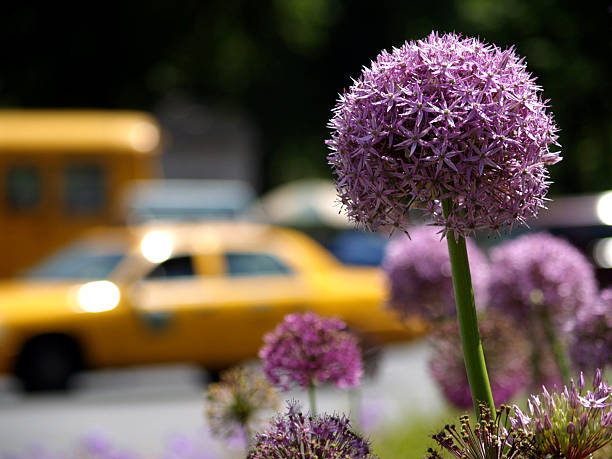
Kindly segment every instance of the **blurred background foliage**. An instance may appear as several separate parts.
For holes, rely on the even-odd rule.
[[[171,93],[222,110],[231,110],[249,118],[258,129],[263,189],[294,179],[310,176],[330,177],[324,141],[328,134],[326,124],[337,96],[378,52],[424,36],[432,30],[462,32],[505,47],[514,44],[542,85],[560,127],[565,162],[552,169],[553,193],[572,193],[612,188],[612,76],[611,5],[609,1],[535,0],[441,0],[428,2],[343,0],[195,0],[110,3],[15,2],[4,4],[1,29],[0,105],[7,107],[81,107],[154,109],[157,103]]]

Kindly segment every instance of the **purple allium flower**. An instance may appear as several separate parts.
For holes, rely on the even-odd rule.
[[[603,368],[612,364],[612,287],[602,291],[598,302],[590,308],[585,308],[578,317],[572,331],[573,341],[570,347],[570,354],[575,366],[587,370],[593,370],[597,368]]]
[[[90,432],[81,438],[78,449],[77,457],[81,457],[81,456],[92,459],[138,459],[139,456],[129,451],[120,449],[113,443],[108,435],[102,432]]]
[[[525,389],[530,379],[529,366],[529,345],[525,337],[510,318],[496,311],[488,311],[479,318],[479,325],[493,397],[495,404],[508,402],[512,396]],[[466,372],[458,324],[454,321],[445,323],[433,330],[431,340],[433,349],[429,364],[431,374],[438,384],[446,398],[457,407],[464,408],[472,406],[473,401]]]
[[[582,309],[595,303],[597,296],[597,285],[592,265],[577,249],[563,239],[543,233],[528,234],[502,244],[492,249],[490,255],[492,264],[491,283],[491,306],[501,308],[523,322],[527,316],[533,317],[532,312],[545,311],[559,328],[567,329],[570,322]]]
[[[560,161],[559,152],[551,152],[549,146],[557,144],[557,128],[540,95],[541,89],[527,70],[524,59],[517,57],[513,48],[505,50],[454,34],[439,35],[433,31],[428,37],[379,54],[376,59],[339,98],[328,126],[332,131],[328,159],[337,178],[336,185],[342,204],[347,208],[349,218],[373,230],[384,225],[407,230],[406,216],[411,207],[430,215],[436,224],[467,237],[478,229],[497,230],[507,224],[520,223],[537,214],[548,188],[546,166]],[[442,215],[440,201],[450,197],[453,206],[447,219]]]
[[[389,305],[404,317],[416,315],[434,320],[456,316],[456,309],[449,254],[446,242],[441,240],[435,229],[429,225],[412,229],[409,237],[403,235],[391,241],[387,246],[382,265],[390,283],[390,294]],[[474,243],[470,239],[466,240],[477,307],[482,308],[488,303],[489,266],[486,258]]]
[[[542,394],[531,396],[528,401],[528,410],[526,415],[515,405],[515,417],[511,418],[511,424],[515,429],[534,433],[535,446],[540,455],[536,457],[549,457],[571,459],[581,459],[589,457],[593,453],[612,441],[612,388],[602,378],[601,370],[597,369],[593,381],[593,390],[585,391],[584,377],[581,372],[577,385],[571,379],[569,390],[566,385],[563,390],[555,389],[549,393],[544,386]]]
[[[362,358],[357,340],[346,328],[345,323],[341,320],[321,317],[311,312],[303,314],[295,314],[287,315],[282,323],[278,325],[274,331],[265,335],[264,339],[265,343],[258,355],[263,361],[265,374],[272,383],[287,390],[292,383],[306,389],[312,384],[330,382],[341,389],[358,386],[363,370]]]
[[[206,412],[211,431],[215,435],[227,438],[233,438],[246,432],[251,432],[261,427],[262,418],[258,414],[263,410],[274,410],[278,405],[278,399],[277,392],[267,380],[259,367],[251,366],[238,366],[230,369],[222,373],[220,382],[209,385],[206,392]]]
[[[344,459],[377,459],[371,449],[369,442],[352,430],[349,419],[345,416],[331,415],[326,415],[315,416],[302,414],[299,406],[294,403],[289,403],[286,415],[282,414],[274,419],[272,427],[267,431],[257,435],[254,446],[248,454],[247,459],[295,458]]]
[[[219,459],[219,456],[210,451],[210,446],[203,442],[201,436],[192,436],[180,433],[181,434],[174,434],[169,437],[166,443],[164,452],[161,456],[162,459]]]
[[[447,451],[457,458],[486,459],[515,459],[536,458],[533,454],[532,435],[507,425],[508,417],[511,409],[503,405],[498,409],[493,417],[489,408],[483,405],[479,405],[480,421],[472,428],[469,418],[466,414],[459,419],[461,425],[459,430],[453,425],[446,425],[442,431],[432,437],[442,449]],[[442,455],[431,448],[428,451],[428,459],[443,459]]]

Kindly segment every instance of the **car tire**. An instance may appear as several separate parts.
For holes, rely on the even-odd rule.
[[[21,384],[24,391],[29,392],[52,391],[63,391],[69,389],[72,376],[80,368],[80,354],[77,344],[70,339],[62,336],[51,335],[36,338],[26,343],[18,359],[15,373]]]

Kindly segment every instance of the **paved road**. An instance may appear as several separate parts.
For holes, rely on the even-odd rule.
[[[99,433],[112,438],[114,443],[145,458],[159,458],[166,445],[182,436],[205,443],[209,449],[219,450],[221,444],[209,438],[203,413],[204,409],[202,378],[199,370],[185,366],[84,373],[78,377],[78,389],[66,395],[24,396],[14,390],[14,382],[9,378],[0,379],[0,459],[12,453],[21,453],[41,443],[50,451],[68,451],[86,434]],[[428,349],[425,343],[415,343],[389,349],[384,353],[377,376],[365,383],[361,391],[361,398],[368,423],[387,422],[406,417],[411,413],[430,414],[434,416],[442,410],[443,403],[437,390],[427,375],[427,362]],[[327,388],[319,392],[319,404],[322,410],[350,412],[352,406],[346,393]],[[286,398],[298,398],[307,406],[304,394],[298,390],[285,394]],[[226,457],[232,456],[224,451]]]

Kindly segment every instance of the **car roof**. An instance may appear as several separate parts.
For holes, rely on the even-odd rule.
[[[216,221],[193,223],[159,222],[123,227],[97,228],[89,232],[80,240],[86,243],[103,244],[133,253],[140,252],[140,244],[144,237],[153,232],[161,232],[167,234],[172,239],[175,253],[199,253],[229,251],[251,251],[258,250],[280,252],[291,250],[299,250],[318,263],[329,265],[338,263],[335,258],[309,237],[296,230],[264,224],[231,220],[233,221]]]

